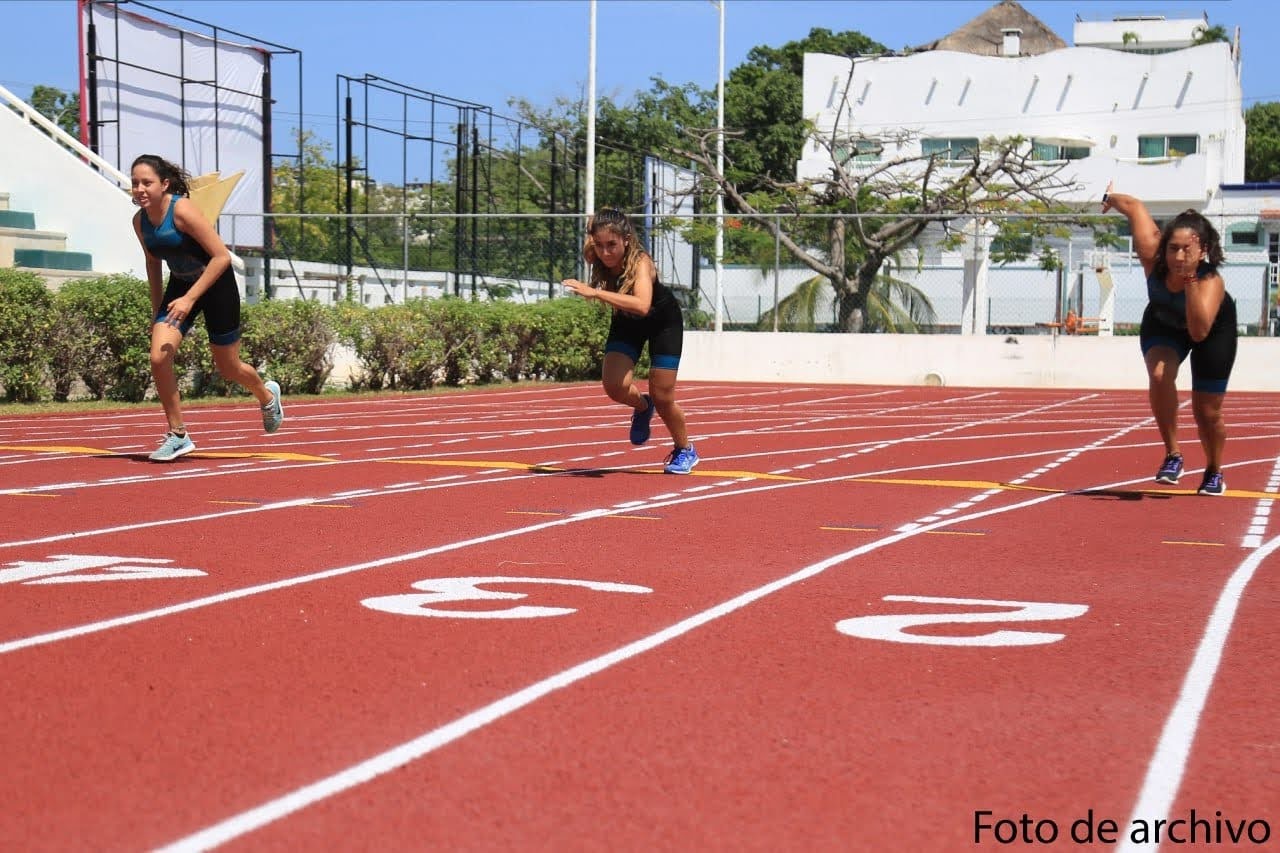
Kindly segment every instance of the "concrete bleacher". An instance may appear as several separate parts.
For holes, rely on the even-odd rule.
[[[107,273],[138,272],[143,262],[130,224],[134,209],[128,191],[128,179],[9,91],[0,86],[0,147],[5,151],[0,160],[0,267],[23,268],[38,274],[54,288],[69,280]]]
[[[55,288],[65,281],[94,274],[91,253],[68,250],[68,235],[62,232],[36,229],[36,212],[11,209],[10,193],[0,191],[0,267],[6,267],[26,269],[40,276]]]

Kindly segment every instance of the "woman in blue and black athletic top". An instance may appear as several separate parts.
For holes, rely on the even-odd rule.
[[[216,369],[224,378],[244,386],[260,401],[265,432],[275,432],[283,419],[279,385],[273,381],[264,382],[255,369],[240,359],[240,301],[229,252],[222,240],[194,203],[189,199],[188,175],[179,167],[155,155],[138,156],[131,169],[133,201],[142,209],[133,218],[133,227],[144,250],[152,311],[150,362],[157,393],[170,426],[159,448],[149,456],[154,461],[169,462],[196,449],[184,426],[174,360],[179,345],[199,314],[203,313]],[[163,284],[161,262],[166,262],[170,273],[167,287]]]
[[[1237,350],[1236,306],[1216,268],[1224,259],[1219,234],[1203,215],[1192,209],[1178,214],[1161,231],[1140,199],[1112,192],[1109,185],[1102,198],[1102,212],[1114,209],[1129,218],[1134,248],[1146,274],[1149,301],[1140,325],[1140,339],[1149,378],[1149,402],[1165,447],[1165,458],[1156,476],[1157,483],[1176,483],[1184,468],[1177,438],[1178,395],[1175,383],[1180,363],[1191,355],[1192,407],[1206,461],[1199,494],[1222,495],[1226,489],[1221,469],[1226,431],[1221,409]]]
[[[640,446],[649,440],[651,419],[656,410],[675,443],[663,467],[667,473],[689,474],[700,459],[688,437],[684,414],[674,397],[683,339],[683,321],[680,307],[671,291],[658,280],[657,270],[650,256],[642,249],[627,216],[613,207],[599,211],[589,221],[584,256],[591,268],[590,283],[565,278],[563,285],[574,293],[609,304],[613,312],[606,345],[602,372],[603,386],[610,399],[634,408],[630,430],[630,442]],[[647,341],[651,363],[648,393],[640,393],[634,382],[634,368]]]

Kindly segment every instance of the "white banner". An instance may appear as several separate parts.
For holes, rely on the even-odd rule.
[[[691,288],[695,282],[694,249],[680,234],[670,231],[654,234],[656,221],[669,217],[676,217],[694,213],[694,198],[698,173],[647,155],[644,160],[645,177],[645,225],[650,244],[648,248],[663,283],[677,288]]]
[[[219,170],[225,177],[242,169],[245,173],[223,209],[223,214],[259,214],[254,217],[222,218],[222,238],[241,247],[261,247],[264,186],[264,125],[263,82],[271,56],[264,50],[185,31],[122,9],[112,2],[89,2],[82,7],[81,26],[88,46],[87,28],[91,22],[96,34],[96,87],[99,154],[127,174],[134,157],[152,153],[183,166],[193,177]]]

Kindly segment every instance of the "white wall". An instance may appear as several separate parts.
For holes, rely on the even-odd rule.
[[[1145,55],[1091,47],[1069,48],[1029,57],[987,57],[947,51],[928,51],[905,56],[857,60],[850,79],[850,58],[819,54],[805,54],[802,113],[823,132],[884,137],[907,130],[931,137],[1059,137],[1092,139],[1095,144],[1088,158],[1066,162],[1059,177],[1086,185],[1072,200],[1095,202],[1110,179],[1116,188],[1143,198],[1158,211],[1164,201],[1171,207],[1202,206],[1217,185],[1242,181],[1244,133],[1240,85],[1230,44],[1214,43],[1157,55]],[[1200,153],[1163,162],[1137,161],[1139,135],[1198,135]],[[796,174],[801,178],[821,178],[830,172],[830,157],[815,141],[806,145]],[[881,160],[920,154],[919,140],[900,148],[887,144]]]
[[[37,230],[63,232],[67,235],[67,251],[91,253],[94,272],[107,273],[133,273],[145,279],[143,254],[131,225],[131,219],[136,210],[127,194],[94,171],[43,133],[6,107],[0,108],[0,191],[9,192],[11,209],[35,213]]]
[[[1107,338],[1039,335],[1006,337],[994,336],[768,333],[756,332],[686,332],[679,374],[683,380],[919,385],[935,374],[945,385],[967,387],[1044,387],[1146,390],[1146,377],[1137,336]],[[1280,338],[1242,338],[1229,389],[1280,392]],[[1185,363],[1178,380],[1179,388],[1190,389],[1190,368]]]

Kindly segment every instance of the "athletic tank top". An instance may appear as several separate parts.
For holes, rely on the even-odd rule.
[[[654,315],[661,308],[665,308],[670,304],[676,303],[675,297],[671,290],[661,283],[660,278],[655,275],[652,292],[651,305],[647,314],[643,315],[617,308],[613,310],[627,317],[638,319]],[[616,291],[606,285],[606,289]]]
[[[178,230],[174,222],[174,209],[179,196],[174,195],[171,200],[161,224],[153,226],[145,211],[141,211],[141,228],[144,244],[152,255],[166,262],[172,276],[184,281],[193,281],[203,273],[210,259],[209,254],[190,236]]]
[[[1186,296],[1185,291],[1174,292],[1169,290],[1164,281],[1153,275],[1147,277],[1148,298],[1158,321],[1174,329],[1183,330],[1187,329],[1186,310]],[[1215,271],[1213,267],[1204,262],[1197,270],[1197,279]],[[1229,293],[1224,292],[1223,304],[1232,299]],[[1220,306],[1218,317],[1223,314]],[[1217,324],[1217,316],[1213,325]]]

